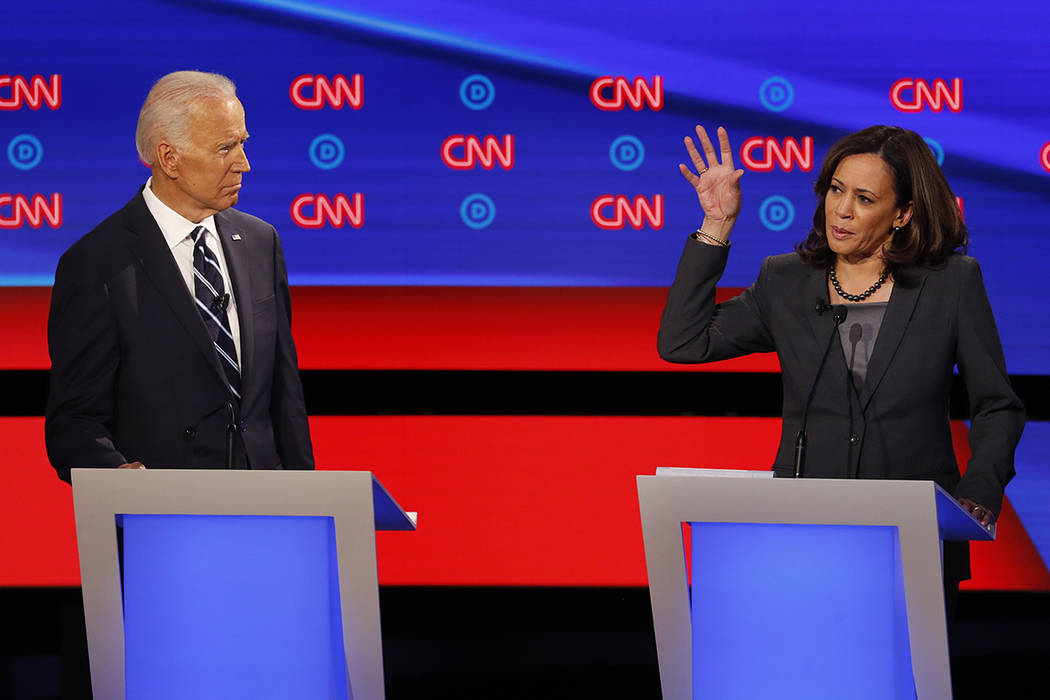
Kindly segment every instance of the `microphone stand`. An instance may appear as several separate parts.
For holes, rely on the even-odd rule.
[[[848,308],[842,305],[830,307],[818,301],[816,309],[817,313],[821,314],[826,310],[831,309],[834,323],[833,331],[829,337],[816,375],[804,407],[800,429],[796,435],[794,474],[794,478],[803,478],[807,445],[807,435],[806,431],[808,412],[834,340],[838,334],[838,328],[844,321],[848,312]]]
[[[226,469],[233,469],[233,460],[234,436],[237,430],[236,419],[232,403],[228,401],[225,405],[228,411],[229,421],[226,427],[225,434],[225,443]]]

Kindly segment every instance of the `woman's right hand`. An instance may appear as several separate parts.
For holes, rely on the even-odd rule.
[[[685,145],[696,171],[683,164],[679,164],[680,171],[695,189],[705,216],[704,222],[701,227],[706,233],[726,239],[741,209],[741,192],[739,181],[744,173],[743,169],[735,169],[728,134],[722,126],[718,128],[721,157],[717,155],[705,129],[698,125],[696,130],[704,155],[700,156],[691,137],[685,137]]]

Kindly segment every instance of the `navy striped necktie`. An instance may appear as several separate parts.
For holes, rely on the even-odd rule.
[[[237,355],[227,311],[230,297],[225,288],[218,260],[214,252],[206,245],[206,229],[202,226],[197,226],[190,235],[194,242],[193,261],[195,286],[195,302],[225,372],[230,390],[236,399],[240,400],[240,386],[241,378]]]

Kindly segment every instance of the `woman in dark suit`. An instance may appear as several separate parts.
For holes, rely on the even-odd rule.
[[[982,524],[991,525],[1000,511],[1004,487],[1014,474],[1014,451],[1024,425],[1024,408],[1010,387],[1000,342],[977,261],[962,254],[969,239],[954,195],[924,140],[912,131],[878,125],[847,136],[829,150],[815,186],[818,202],[810,232],[793,253],[766,258],[755,283],[736,298],[716,305],[714,292],[728,258],[731,232],[741,207],[740,170],[735,169],[727,132],[719,127],[720,158],[702,126],[696,128],[703,156],[688,136],[684,141],[696,172],[681,163],[680,170],[696,190],[704,215],[702,226],[688,238],[663,315],[657,344],[661,357],[671,362],[694,363],[716,361],[754,352],[777,352],[784,386],[782,437],[773,468],[781,476],[794,474],[796,436],[804,426],[808,439],[805,477],[932,479],[953,494]],[[955,459],[949,423],[949,394],[956,365],[969,393],[971,458],[962,477]],[[968,556],[946,554],[946,581],[969,578]],[[846,306],[846,321],[838,323],[830,304]],[[805,426],[803,415],[812,390]],[[817,375],[828,347],[827,363]]]

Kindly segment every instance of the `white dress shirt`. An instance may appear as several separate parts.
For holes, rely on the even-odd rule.
[[[225,289],[230,295],[230,301],[226,309],[239,365],[241,356],[240,335],[236,299],[221,243],[217,235],[213,215],[196,224],[183,217],[165,204],[151,190],[152,176],[147,182],[142,192],[146,205],[159,227],[167,243],[186,285],[191,300],[195,299],[195,288],[193,268],[193,256],[194,242],[190,235],[198,225],[205,227],[205,244],[217,257]]]

